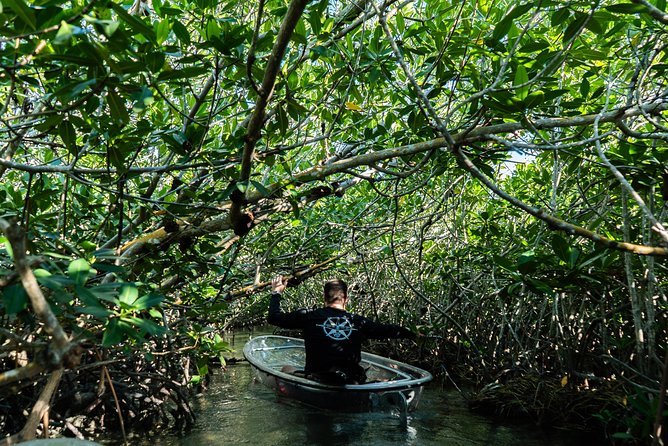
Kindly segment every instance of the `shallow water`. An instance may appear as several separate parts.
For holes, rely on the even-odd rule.
[[[296,402],[279,398],[274,392],[255,381],[253,373],[248,363],[243,362],[228,366],[226,372],[216,371],[208,390],[193,402],[193,409],[197,415],[196,427],[184,436],[165,434],[158,437],[146,438],[132,438],[129,443],[137,446],[153,444],[169,446],[242,445],[273,446],[316,445],[356,445],[364,446],[405,445],[428,446],[436,445],[455,446],[495,445],[506,446],[571,446],[579,443],[576,438],[560,433],[549,433],[533,426],[503,425],[469,412],[463,398],[455,391],[444,390],[436,383],[429,384],[425,389],[418,409],[405,418],[393,413],[364,413],[349,414],[328,412],[304,406]],[[235,356],[240,357],[247,335],[237,333],[234,339]]]

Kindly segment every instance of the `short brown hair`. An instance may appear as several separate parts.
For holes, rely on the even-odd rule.
[[[324,297],[327,304],[331,303],[337,300],[347,298],[347,284],[343,280],[339,279],[334,279],[326,282],[324,286]]]

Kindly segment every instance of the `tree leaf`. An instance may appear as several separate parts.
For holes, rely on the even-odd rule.
[[[527,251],[519,256],[517,263],[517,269],[523,274],[528,274],[536,271],[538,265],[533,251]]]
[[[580,14],[569,24],[564,33],[562,40],[565,43],[570,41],[581,29],[588,17],[586,14]]]
[[[268,197],[271,195],[271,191],[268,189],[262,184],[256,181],[252,180],[250,182],[264,197]]]
[[[123,320],[128,322],[133,325],[141,329],[145,332],[153,336],[162,334],[166,332],[165,328],[150,320],[134,317],[124,317]]]
[[[92,307],[77,307],[78,311],[83,314],[86,314],[94,316],[97,319],[104,321],[114,314],[113,312],[103,307],[90,306]]]
[[[24,0],[2,0],[2,4],[8,6],[19,18],[22,22],[29,26],[32,30],[36,30],[36,21],[34,11],[28,6]]]
[[[27,308],[28,298],[27,294],[21,284],[15,284],[4,288],[2,291],[3,304],[5,308],[5,312],[9,315],[16,314]]]
[[[124,339],[126,330],[131,327],[126,323],[121,324],[118,318],[110,318],[105,325],[102,343],[103,347],[110,347],[117,344],[121,343]]]
[[[495,26],[491,38],[492,42],[499,42],[502,38],[508,34],[512,25],[514,20],[530,10],[534,6],[530,3],[522,5],[514,5],[510,10]]]
[[[84,259],[77,259],[69,263],[68,270],[68,275],[76,284],[80,285],[84,284],[93,273],[94,271],[91,267],[89,263]]]
[[[133,307],[138,310],[142,310],[157,306],[164,300],[164,296],[156,293],[150,293],[143,296],[138,299],[133,303]]]
[[[169,20],[165,19],[154,24],[157,43],[161,44],[168,38],[171,28],[171,24]]]
[[[150,41],[156,43],[156,36],[154,30],[145,23],[140,19],[130,14],[125,10],[123,6],[114,2],[110,2],[111,7],[125,23],[127,23],[134,32],[142,35]]]
[[[76,142],[77,136],[76,131],[73,124],[68,120],[63,120],[59,127],[59,135],[63,141],[65,146],[71,154],[76,155],[78,151]]]
[[[568,262],[570,258],[571,252],[571,248],[567,241],[561,235],[557,234],[552,234],[552,245],[553,251],[560,260],[564,262]]]
[[[178,20],[174,20],[172,23],[172,30],[177,38],[185,45],[189,45],[191,41],[190,33],[186,27]]]
[[[614,13],[623,14],[634,14],[648,12],[647,7],[641,4],[631,3],[619,3],[604,7],[604,9]]]
[[[528,83],[528,75],[526,69],[524,65],[518,64],[515,74],[514,83],[513,85],[516,86],[523,85],[523,86],[515,90],[515,95],[519,98],[523,100],[527,97],[529,90],[529,85],[525,85]]]
[[[109,90],[107,94],[107,103],[109,106],[111,116],[117,124],[123,125],[130,121],[129,115],[125,105],[124,101],[118,93],[114,90]]]
[[[69,42],[73,35],[73,27],[63,20],[59,29],[53,41],[54,45],[63,45]]]
[[[119,300],[122,304],[126,304],[129,307],[135,308],[134,307],[135,302],[138,298],[138,294],[139,292],[136,285],[131,283],[126,283],[121,286],[119,296]]]

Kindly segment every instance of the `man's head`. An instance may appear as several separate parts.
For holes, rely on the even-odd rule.
[[[329,305],[338,301],[342,303],[346,301],[348,297],[347,292],[347,284],[342,280],[338,279],[334,279],[326,282],[324,286],[324,295],[325,303]]]

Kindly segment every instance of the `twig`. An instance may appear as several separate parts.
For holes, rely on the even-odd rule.
[[[259,2],[257,15],[254,32],[251,44],[248,55],[246,67],[247,73],[247,77],[254,91],[259,95],[261,95],[261,92],[255,81],[253,77],[252,70],[254,63],[256,59],[255,52],[264,10],[264,0],[260,0]]]
[[[7,446],[30,440],[35,438],[37,428],[41,420],[49,418],[44,418],[49,409],[51,399],[59,384],[64,370],[61,368],[54,371],[50,376],[44,388],[40,394],[37,401],[33,407],[28,419],[20,432],[10,437],[8,437],[0,441],[0,446]],[[47,429],[46,424],[43,428]]]
[[[29,362],[26,366],[6,371],[0,375],[0,387],[19,381],[26,379],[31,378],[43,372],[47,368],[42,364],[35,362]]]
[[[10,223],[4,219],[0,218],[0,228],[5,234],[12,247],[14,256],[14,262],[24,288],[29,297],[34,311],[38,319],[45,324],[45,329],[53,338],[54,349],[50,352],[53,354],[51,366],[55,366],[61,364],[64,358],[64,354],[70,349],[70,342],[67,335],[59,323],[46,300],[29,265],[26,256],[25,242],[23,230],[19,225]]]
[[[652,224],[652,229],[659,234],[664,242],[668,243],[668,232],[652,213],[649,209],[640,195],[635,190],[620,171],[609,160],[603,151],[602,146],[599,139],[594,139],[598,155],[602,161],[620,183],[624,189],[626,189]],[[593,127],[594,133],[594,137],[597,138],[598,134],[598,121],[595,121]]]
[[[648,10],[648,14],[658,21],[664,24],[668,24],[668,14],[650,3],[649,1],[645,0],[630,0],[634,3],[639,4],[645,6]]]
[[[662,377],[659,394],[653,431],[653,437],[652,446],[663,446],[663,434],[662,429],[663,413],[668,385],[668,349],[665,354],[664,360]]]
[[[111,378],[108,369],[105,364],[102,369],[105,376],[108,382],[114,399],[119,421],[120,426],[124,441],[124,445],[128,445],[127,437],[125,429],[123,417],[119,402],[112,379]]]

